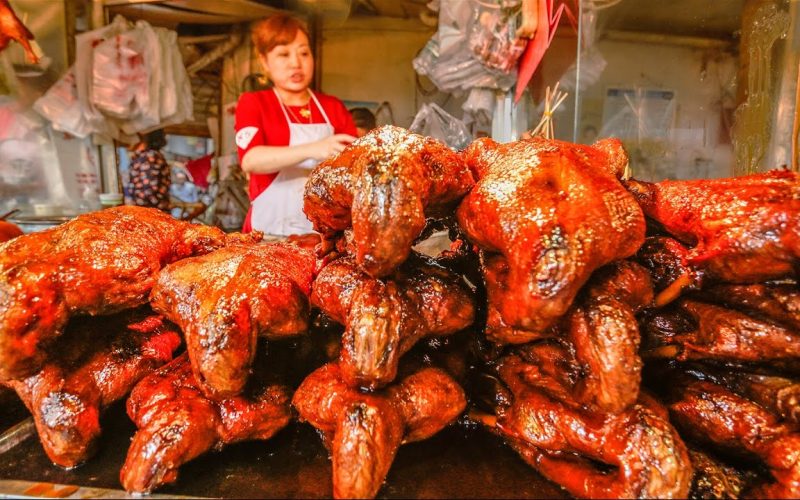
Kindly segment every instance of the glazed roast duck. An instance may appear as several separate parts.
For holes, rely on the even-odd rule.
[[[466,425],[466,433],[490,431],[537,471],[576,497],[797,497],[800,493],[800,292],[796,285],[800,244],[800,178],[785,170],[728,179],[650,182],[622,178],[628,159],[620,142],[609,138],[590,146],[536,138],[504,144],[481,138],[459,153],[430,138],[388,125],[372,131],[314,169],[305,188],[304,211],[322,237],[300,236],[278,243],[261,243],[261,235],[226,234],[218,229],[181,222],[150,208],[120,207],[82,215],[56,228],[0,242],[0,383],[14,389],[31,411],[44,448],[53,463],[70,468],[86,461],[103,443],[98,416],[113,402],[127,399],[127,411],[137,428],[119,479],[126,491],[145,494],[177,480],[180,466],[203,454],[243,440],[265,440],[304,424],[317,428],[332,460],[331,495],[338,498],[379,496],[400,445],[429,438],[450,425]],[[451,247],[435,257],[420,253],[415,244],[442,227],[448,230]],[[433,346],[458,346],[443,356]]]

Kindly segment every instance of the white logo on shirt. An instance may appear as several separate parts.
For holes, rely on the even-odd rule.
[[[258,132],[258,127],[249,126],[243,128],[237,132],[235,137],[235,141],[238,147],[244,149],[249,145],[253,138]]]

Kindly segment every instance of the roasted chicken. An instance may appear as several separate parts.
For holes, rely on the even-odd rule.
[[[647,272],[638,264],[621,260],[596,272],[592,279],[563,320],[549,331],[551,338],[522,346],[513,350],[527,366],[523,374],[525,382],[540,389],[551,397],[568,406],[605,413],[619,413],[631,406],[638,399],[641,376],[642,362],[638,355],[639,333],[635,314],[652,301],[652,286]]]
[[[716,280],[735,283],[755,283],[790,276],[795,278],[800,248],[800,176],[782,169],[765,173],[726,179],[666,181],[651,183],[629,180],[626,186],[635,196],[647,216],[657,221],[671,234],[692,247],[687,264],[703,269]]]
[[[309,298],[315,263],[314,253],[287,242],[255,245],[232,245],[201,256],[186,259],[167,266],[159,275],[151,294],[152,307],[180,326],[184,332],[191,364],[200,387],[209,396],[222,397],[238,394],[246,384],[255,354],[257,336],[276,338],[296,335],[307,330],[309,318]]]
[[[523,358],[512,354],[502,359],[497,369],[501,382],[496,385],[497,394],[492,397],[496,405],[494,415],[473,412],[471,416],[504,438],[529,465],[579,498],[685,498],[689,492],[692,476],[692,467],[684,444],[665,416],[666,412],[648,397],[641,397],[637,403],[619,414],[606,414],[582,411],[551,398],[528,381],[530,366]]]
[[[689,500],[709,500],[716,499],[723,500],[740,498],[742,494],[747,488],[749,483],[753,481],[755,474],[749,471],[742,471],[722,462],[699,450],[690,448],[689,453],[694,471],[694,475],[689,496]]]
[[[178,221],[158,210],[131,206],[123,206],[82,215],[58,227],[18,237],[0,245],[0,380],[21,378],[35,373],[44,363],[44,348],[61,334],[70,317],[79,314],[97,315],[110,314],[145,303],[158,273],[165,264],[193,255],[206,253],[226,244],[226,235],[217,228]]]
[[[39,60],[31,45],[30,41],[34,39],[34,35],[30,31],[21,21],[14,12],[7,0],[0,0],[0,52],[6,48],[11,40],[17,41],[23,48],[30,62],[36,64]]]
[[[627,158],[618,141],[607,141],[596,147],[575,145],[563,142],[536,138],[500,145],[490,139],[480,139],[472,143],[462,155],[478,180],[474,188],[463,200],[457,211],[458,221],[470,240],[484,250],[484,273],[490,308],[487,335],[498,329],[512,329],[538,333],[553,325],[567,310],[580,289],[594,270],[608,263],[634,254],[644,240],[645,220],[635,200],[618,181],[616,177]],[[506,336],[507,341],[524,343],[531,339],[519,334],[519,340]]]
[[[290,422],[290,390],[284,385],[276,382],[268,371],[255,378],[243,395],[212,401],[203,395],[193,374],[188,358],[185,354],[140,382],[134,389],[128,402],[128,414],[138,427],[120,474],[120,480],[126,491],[137,494],[148,493],[163,485],[176,481],[179,467],[208,451],[239,441],[269,439]]]
[[[746,493],[748,497],[773,498],[797,498],[800,493],[800,435],[795,424],[782,422],[780,418],[754,402],[735,394],[726,388],[689,372],[677,370],[669,372],[669,383],[665,388],[669,394],[669,409],[673,420],[683,433],[695,440],[734,456],[760,459],[770,471],[774,480]]]
[[[69,468],[79,465],[90,457],[96,449],[101,432],[100,413],[110,404],[124,397],[139,380],[170,360],[181,343],[178,329],[147,309],[124,312],[107,318],[79,318],[72,321],[66,332],[51,348],[46,363],[39,372],[27,378],[4,382],[7,386],[14,389],[31,412],[42,444],[49,458],[57,465]]]
[[[390,278],[374,279],[361,270],[352,257],[342,257],[322,269],[314,282],[311,302],[334,320],[346,326],[340,356],[341,377],[349,386],[373,388],[381,387],[395,380],[400,357],[423,337],[449,335],[470,326],[474,320],[475,308],[472,293],[460,277],[437,264],[434,260],[415,252]]]
[[[343,379],[338,364],[332,362],[311,373],[296,391],[292,402],[301,419],[308,422],[320,431],[331,453],[333,469],[333,498],[375,498],[388,472],[397,450],[401,444],[427,439],[455,420],[466,407],[464,391],[448,374],[436,368],[424,368],[379,392],[369,393],[350,387]]]
[[[413,243],[425,226],[426,218],[449,214],[452,209],[474,184],[473,177],[459,156],[445,145],[430,137],[424,137],[395,126],[383,126],[355,141],[340,154],[321,163],[311,174],[305,188],[304,213],[326,240],[334,240],[338,233],[352,226],[356,261],[364,271],[374,277],[387,276],[408,257]]]
[[[680,300],[668,309],[660,310],[644,321],[642,331],[644,342],[643,357],[648,358],[659,358],[685,360],[712,360],[737,363],[778,363],[782,366],[797,368],[800,357],[800,335],[794,329],[731,309],[687,298]]]
[[[705,274],[702,270],[687,264],[690,250],[678,241],[672,238],[664,236],[652,236],[647,238],[636,254],[634,259],[648,269],[652,277],[657,294],[654,302],[657,307],[665,306],[677,298],[683,293],[699,289],[703,286]]]

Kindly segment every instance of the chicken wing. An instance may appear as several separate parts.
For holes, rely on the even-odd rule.
[[[321,270],[313,285],[312,303],[334,320],[346,326],[340,356],[340,368],[343,380],[353,387],[377,388],[390,383],[396,376],[400,357],[423,337],[449,335],[470,326],[474,320],[475,309],[473,295],[459,276],[436,264],[434,260],[415,253],[390,278],[376,279],[361,271],[352,257],[345,257],[338,259]]]
[[[581,498],[685,498],[689,492],[692,476],[692,468],[685,445],[663,415],[665,411],[648,398],[644,398],[623,412],[616,414],[595,413],[577,410],[548,396],[527,381],[529,366],[521,357],[510,355],[500,361],[498,372],[504,385],[494,399],[499,403],[495,409],[496,415],[471,414],[474,418],[506,439],[525,461],[545,476],[563,487],[571,494]]]
[[[401,444],[427,439],[455,420],[467,404],[462,388],[449,376],[437,368],[424,368],[379,392],[366,393],[351,387],[344,381],[338,364],[332,363],[324,366],[309,375],[294,394],[293,403],[301,418],[320,430],[331,452],[333,468],[333,498],[374,498],[386,477],[397,450]]]
[[[145,303],[158,273],[164,265],[189,256],[206,253],[226,244],[226,235],[217,228],[191,224],[176,220],[159,210],[130,206],[124,206],[82,215],[58,227],[18,237],[0,245],[0,380],[21,378],[35,373],[43,364],[45,346],[60,335],[70,316],[82,314],[97,315],[110,314]]]
[[[90,457],[96,449],[101,431],[99,418],[102,411],[112,403],[124,397],[139,380],[170,360],[181,343],[178,329],[147,309],[121,313],[107,318],[79,318],[70,323],[66,334],[51,348],[46,364],[39,372],[27,378],[4,383],[14,389],[31,412],[42,444],[47,455],[55,464],[69,468],[79,465]]]
[[[775,481],[760,486],[754,491],[749,491],[748,496],[767,498],[796,498],[800,493],[800,435],[794,425],[783,422],[775,415],[753,402],[735,394],[722,386],[707,380],[701,380],[680,372],[672,372],[668,390],[671,394],[669,408],[671,416],[681,431],[694,439],[735,456],[748,456],[760,458],[771,473]]]
[[[692,247],[687,264],[703,269],[717,280],[735,283],[755,283],[795,275],[800,254],[800,177],[794,172],[777,170],[765,173],[726,179],[663,181],[655,184],[631,180],[627,182],[627,187],[635,196],[647,216],[656,220],[670,233]]]
[[[652,301],[652,287],[648,273],[640,266],[632,262],[621,261],[598,270],[562,321],[550,330],[551,338],[517,348],[514,352],[528,365],[524,375],[527,383],[538,388],[565,405],[605,413],[620,413],[635,403],[639,395],[642,362],[638,354],[639,332],[635,314]]]
[[[691,299],[681,299],[674,307],[658,312],[643,322],[642,334],[645,339],[643,353],[644,358],[660,358],[685,360],[713,360],[740,363],[751,363],[778,362],[796,366],[800,351],[800,336],[795,330],[730,309]]]
[[[458,221],[471,241],[487,252],[484,274],[490,305],[499,312],[494,318],[502,319],[502,324],[496,324],[490,311],[488,330],[507,328],[539,333],[551,325],[566,312],[578,292],[594,270],[610,262],[633,255],[644,240],[645,219],[635,200],[617,180],[616,175],[625,156],[619,143],[610,141],[601,148],[535,138],[507,144],[498,144],[489,139],[478,139],[463,152],[466,161],[478,180],[474,188],[463,200],[457,211]],[[530,341],[521,334],[519,342]]]
[[[387,276],[408,257],[412,244],[424,228],[426,218],[448,213],[474,184],[473,177],[459,156],[445,145],[430,137],[424,137],[395,126],[383,126],[352,143],[340,154],[320,164],[311,174],[305,188],[304,212],[316,229],[328,239],[335,238],[336,234],[352,226],[356,261],[372,277]]]
[[[120,480],[126,491],[136,494],[148,493],[163,485],[176,481],[179,467],[213,448],[241,441],[269,439],[290,422],[290,389],[274,381],[271,376],[266,376],[251,384],[243,395],[214,401],[204,397],[192,372],[188,358],[185,354],[143,380],[134,389],[128,402],[128,414],[138,427],[120,474]]]
[[[200,386],[208,396],[223,397],[238,394],[245,386],[255,354],[258,335],[277,338],[295,335],[307,330],[309,318],[309,297],[315,262],[313,253],[288,242],[247,246],[232,245],[201,256],[186,259],[168,266],[161,272],[151,294],[152,307],[180,326],[184,332],[191,364]]]

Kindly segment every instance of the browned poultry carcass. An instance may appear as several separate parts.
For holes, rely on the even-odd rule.
[[[218,400],[210,400],[203,395],[192,372],[188,358],[185,354],[140,382],[134,389],[128,402],[128,414],[138,428],[130,447],[120,475],[121,482],[126,491],[139,494],[148,493],[163,485],[176,481],[179,467],[208,451],[239,441],[269,439],[290,422],[290,391],[287,386],[277,382],[275,374],[268,371],[258,372],[242,395]]]
[[[61,337],[49,351],[47,362],[39,372],[25,379],[4,382],[14,389],[31,412],[42,444],[47,455],[55,464],[68,468],[76,466],[88,459],[95,451],[101,431],[100,424],[100,413],[112,403],[123,398],[139,380],[170,360],[181,343],[178,329],[147,309],[123,312],[107,318],[79,318],[70,323],[65,336]]]
[[[321,270],[313,285],[312,302],[332,319],[346,326],[340,353],[340,369],[343,380],[351,387],[381,388],[395,379],[400,358],[423,337],[448,335],[467,328],[474,320],[475,308],[473,295],[459,276],[438,265],[436,261],[415,252],[389,279],[372,278],[358,267],[352,257],[346,256],[338,259]]]
[[[692,469],[685,445],[666,419],[666,411],[649,397],[641,396],[637,403],[617,415],[582,411],[548,396],[537,386],[538,380],[530,381],[531,365],[519,356],[513,354],[503,358],[497,367],[500,379],[487,399],[493,400],[495,415],[472,413],[474,418],[504,438],[529,465],[579,498],[684,498],[688,494],[692,477]]]
[[[401,444],[427,439],[455,420],[467,404],[462,388],[449,376],[437,368],[424,368],[379,392],[368,393],[349,387],[343,380],[338,364],[330,363],[310,374],[295,393],[293,403],[301,418],[320,430],[331,453],[333,469],[333,498],[372,498],[376,496],[389,470],[397,450]]]
[[[94,315],[110,314],[145,303],[158,273],[164,265],[189,256],[208,252],[226,244],[226,235],[217,228],[178,221],[158,210],[131,206],[125,206],[82,215],[58,227],[18,237],[0,245],[0,380],[21,378],[37,371],[44,362],[44,347],[60,335],[70,316],[83,314]]]
[[[645,220],[638,203],[616,179],[627,158],[618,141],[607,141],[593,147],[535,138],[507,144],[499,144],[489,139],[480,139],[472,143],[462,155],[478,180],[474,188],[463,200],[457,211],[458,221],[469,239],[483,249],[484,276],[489,300],[487,332],[498,343],[524,343],[534,339],[566,312],[580,289],[595,269],[635,253],[644,240]]]
[[[23,24],[14,12],[7,0],[0,0],[0,53],[6,48],[11,40],[14,40],[21,44],[30,62],[37,63],[39,59],[29,41],[34,39],[34,35]]]
[[[627,181],[627,186],[636,197],[646,215],[661,224],[665,230],[687,244],[693,246],[686,264],[703,269],[715,280],[736,283],[755,283],[789,276],[797,277],[797,265],[800,254],[800,176],[788,171],[772,171],[765,173],[726,179],[663,181],[655,184],[637,181]]]
[[[657,294],[654,301],[654,306],[661,307],[667,305],[685,292],[693,291],[701,289],[704,283],[705,274],[702,270],[688,264],[690,250],[678,241],[672,238],[664,236],[651,236],[646,238],[644,243],[633,258],[648,269],[652,277]]]
[[[670,414],[682,433],[699,442],[735,457],[759,458],[769,470],[773,480],[759,486],[747,493],[747,497],[768,498],[797,498],[800,493],[800,435],[796,424],[784,421],[763,407],[707,379],[702,371],[677,369],[665,372],[669,378],[669,384],[664,385],[669,403]]]
[[[711,500],[716,499],[723,500],[740,498],[742,494],[756,478],[756,474],[751,471],[743,471],[724,463],[697,449],[689,448],[689,453],[694,471],[691,489],[688,498],[692,500]]]
[[[445,145],[430,137],[424,137],[395,126],[383,126],[355,141],[340,154],[320,164],[311,174],[305,188],[304,213],[328,242],[335,239],[338,233],[352,226],[356,261],[370,276],[381,277],[388,275],[407,258],[413,243],[425,227],[426,217],[446,216],[474,184],[473,177],[459,156]]]
[[[152,307],[180,326],[184,332],[191,364],[200,386],[207,395],[220,397],[238,394],[246,384],[255,354],[257,337],[279,338],[296,335],[307,330],[309,318],[309,298],[315,263],[314,253],[287,242],[255,245],[232,245],[205,255],[186,259],[168,266],[161,272],[151,294]]]
[[[525,380],[559,401],[568,406],[604,413],[619,413],[634,404],[639,396],[642,362],[639,356],[639,331],[635,315],[651,302],[653,295],[649,275],[640,265],[626,261],[620,261],[597,271],[564,318],[547,332],[553,337],[519,347],[514,351],[528,366],[525,372]]]
[[[800,335],[794,328],[784,326],[774,321],[694,299],[686,298],[680,300],[669,308],[660,310],[645,319],[642,326],[643,348],[642,355],[646,358],[676,359],[681,361],[702,360],[750,364],[766,363],[796,372],[800,369]]]

